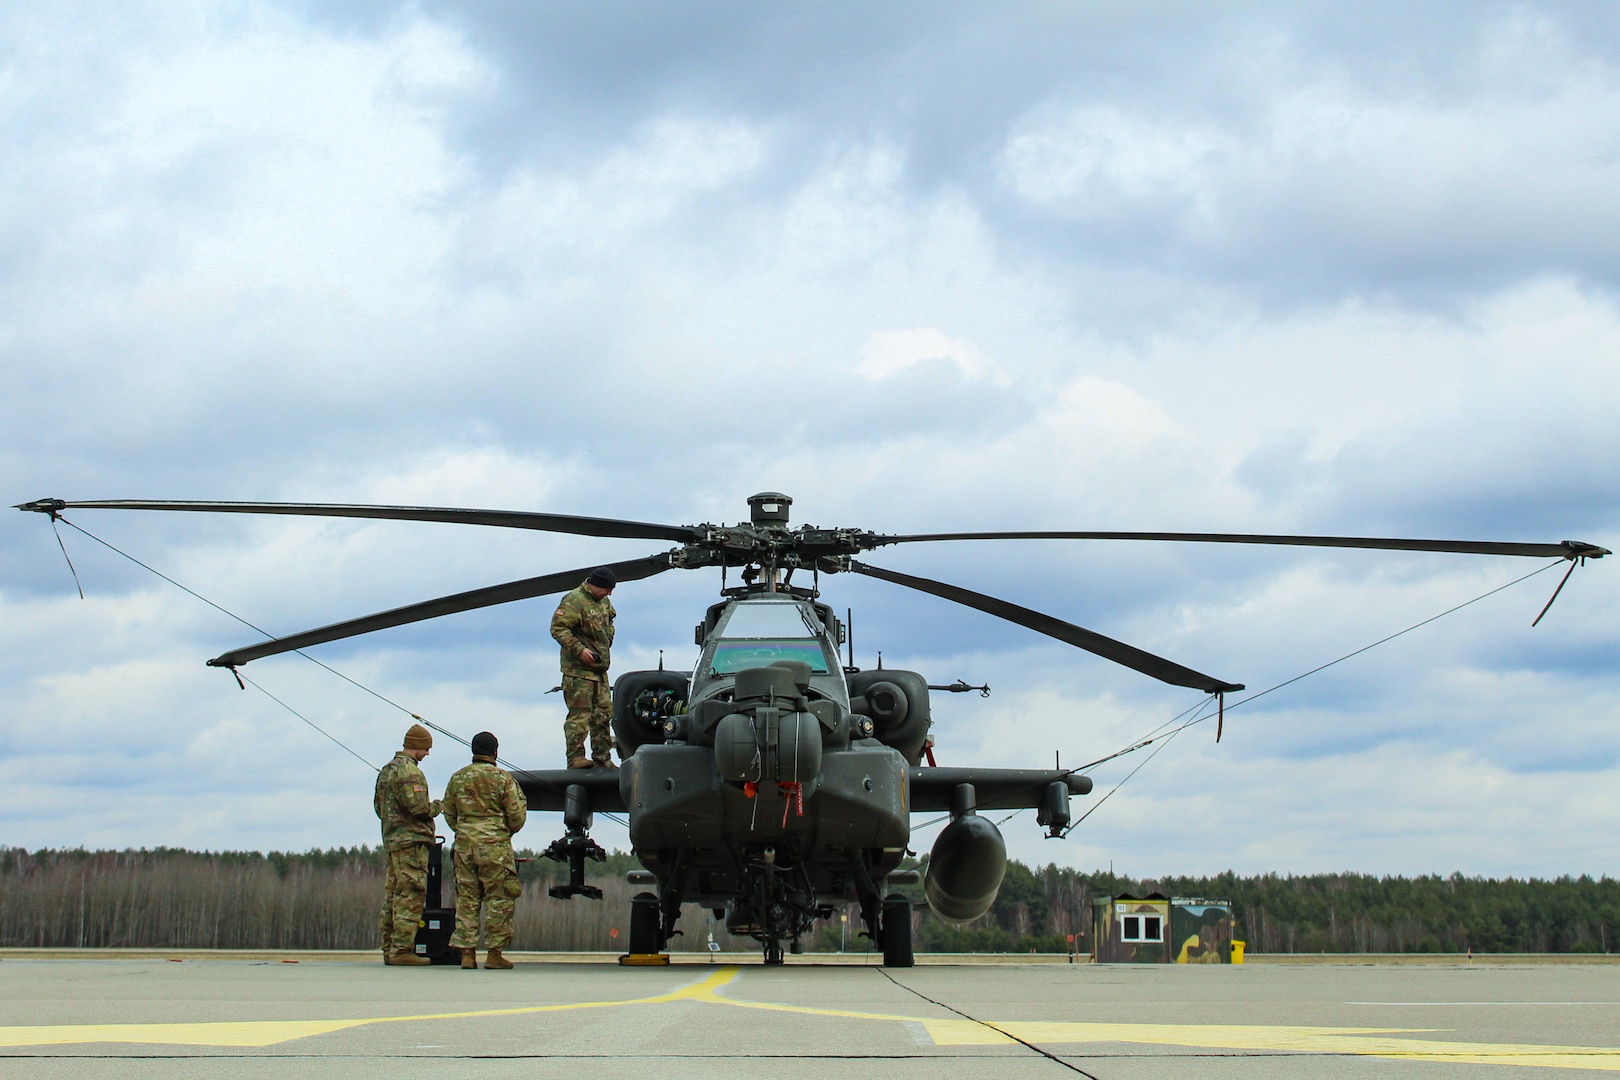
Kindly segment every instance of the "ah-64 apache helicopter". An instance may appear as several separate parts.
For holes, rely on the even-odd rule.
[[[840,662],[847,629],[820,597],[821,574],[856,573],[942,597],[1031,629],[1174,685],[1219,695],[1244,689],[1052,616],[967,589],[866,564],[854,557],[874,548],[904,543],[996,539],[1109,539],[1212,542],[1556,557],[1578,562],[1611,554],[1594,545],[1201,533],[1034,531],[885,535],[857,529],[789,525],[790,497],[769,491],[751,497],[748,523],[680,526],[554,514],[449,508],[229,502],[40,500],[17,507],[54,516],[70,508],[168,510],[367,518],[475,524],[602,537],[674,541],[673,550],[607,565],[622,583],[671,570],[721,567],[722,597],[695,628],[700,657],[694,671],[638,671],[620,675],[612,686],[613,728],[623,767],[515,772],[532,809],[562,812],[566,833],[547,853],[570,864],[570,882],[550,890],[555,897],[602,896],[584,881],[586,859],[605,857],[588,833],[596,811],[628,813],[632,851],[646,868],[631,879],[654,887],[632,901],[629,953],[657,954],[668,942],[685,902],[711,908],[730,932],[759,940],[767,963],[775,963],[839,903],[858,901],[865,927],[890,967],[912,964],[911,902],[892,888],[916,879],[898,871],[910,837],[910,813],[946,811],[952,819],[932,846],[924,886],[929,908],[947,921],[971,921],[992,905],[1005,871],[1005,846],[997,827],[975,810],[1033,808],[1049,836],[1060,836],[1070,821],[1070,797],[1090,792],[1091,780],[1072,771],[923,766],[931,726],[929,690],[971,690],[964,684],[931,687],[918,672],[862,669]],[[260,658],[449,614],[572,590],[594,568],[585,567],[459,593],[232,650],[206,663],[232,670]],[[726,587],[731,568],[740,569],[742,585]]]

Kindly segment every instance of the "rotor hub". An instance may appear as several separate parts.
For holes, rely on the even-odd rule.
[[[791,497],[777,492],[762,492],[748,498],[751,523],[756,526],[785,528],[789,520],[789,509],[793,501]]]

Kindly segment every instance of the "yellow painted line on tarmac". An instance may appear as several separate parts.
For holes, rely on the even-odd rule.
[[[922,1023],[936,1045],[969,1046],[1004,1045],[1019,1040],[1038,1045],[1107,1042],[1216,1049],[1348,1055],[1385,1058],[1620,1072],[1620,1047],[1598,1047],[1468,1043],[1393,1037],[1405,1033],[1427,1033],[1430,1029],[1353,1028],[1241,1025],[1192,1025],[1041,1022],[998,1022],[988,1026],[966,1020],[927,1020]]]
[[[128,1043],[236,1047],[257,1047],[374,1024],[529,1014],[689,1000],[724,1000],[713,996],[713,990],[734,978],[738,968],[722,968],[699,982],[664,994],[632,999],[561,1004],[459,1012],[326,1020],[262,1021],[139,1024],[61,1025],[0,1027],[0,1048],[91,1043]]]
[[[97,1043],[123,1043],[231,1047],[259,1047],[376,1024],[511,1016],[614,1007],[690,1002],[804,1015],[921,1025],[936,1045],[946,1047],[1005,1045],[1020,1041],[1040,1045],[1111,1043],[1250,1051],[1345,1055],[1394,1059],[1620,1072],[1620,1048],[1451,1042],[1400,1036],[1429,1034],[1432,1029],[1242,1025],[1193,1025],[1054,1022],[979,1022],[741,1000],[720,993],[740,973],[737,967],[722,967],[698,981],[662,994],[622,1000],[578,1002],[487,1010],[346,1019],[0,1027],[0,1048]]]
[[[228,1047],[263,1047],[290,1040],[334,1032],[373,1021],[365,1020],[338,1020],[334,1021],[270,1021],[128,1024],[25,1026],[0,1028],[0,1048],[97,1043],[128,1043]]]

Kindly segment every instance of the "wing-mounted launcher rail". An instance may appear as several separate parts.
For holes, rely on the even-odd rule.
[[[585,883],[585,860],[605,861],[607,852],[587,835],[593,819],[588,790],[581,784],[571,784],[566,788],[564,812],[565,836],[553,842],[543,853],[544,857],[568,864],[570,881],[564,885],[553,886],[548,891],[551,897],[566,900],[578,894],[598,900],[603,898],[602,889]]]

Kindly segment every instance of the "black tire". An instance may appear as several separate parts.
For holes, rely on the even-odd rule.
[[[661,952],[663,943],[660,939],[660,909],[657,894],[643,891],[632,898],[628,952],[633,955],[653,955]]]
[[[914,958],[912,932],[912,909],[910,900],[903,895],[892,894],[884,899],[881,913],[882,929],[883,963],[885,967],[914,967]]]

